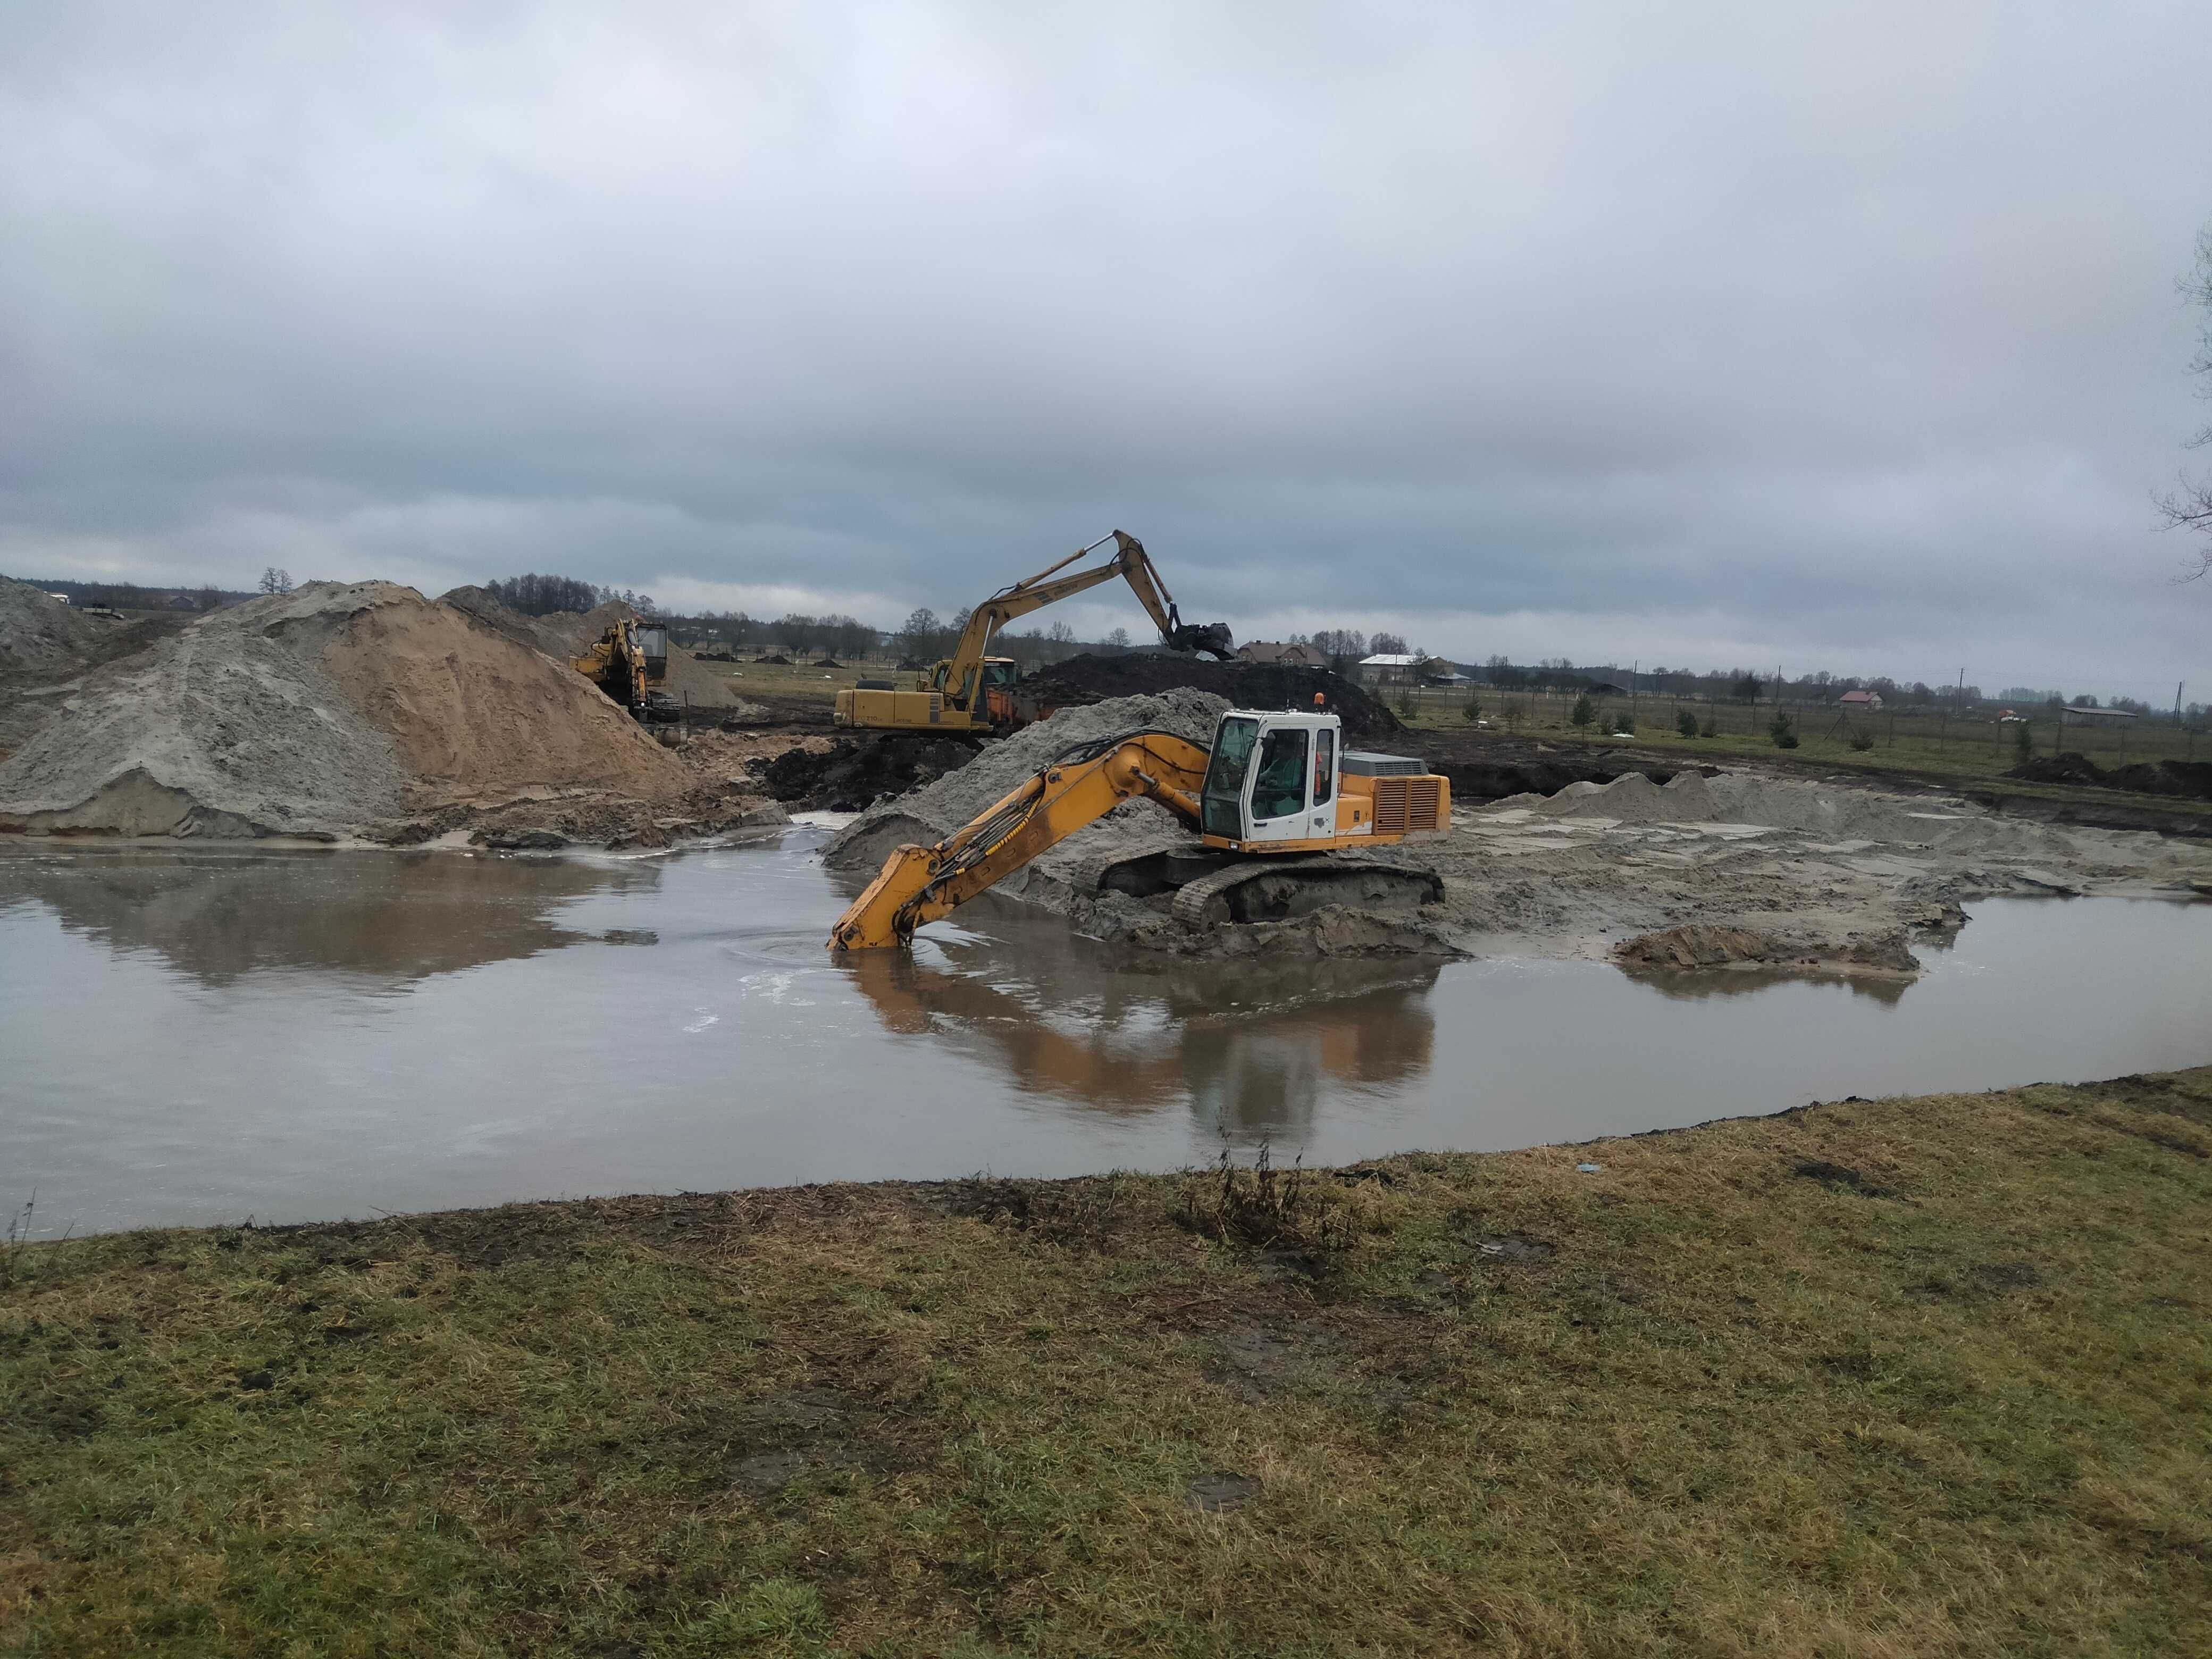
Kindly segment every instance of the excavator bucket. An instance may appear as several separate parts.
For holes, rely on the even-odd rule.
[[[1179,624],[1172,630],[1169,642],[1172,649],[1183,652],[1206,653],[1225,662],[1235,654],[1231,632],[1224,623],[1203,624]]]

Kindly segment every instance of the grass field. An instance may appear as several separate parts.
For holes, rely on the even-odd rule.
[[[1801,742],[1794,750],[1776,748],[1769,731],[1775,706],[1642,696],[1595,700],[1600,714],[1633,720],[1633,745],[1684,758],[1744,757],[1833,769],[1895,773],[1955,783],[1994,781],[2019,763],[2017,727],[1985,718],[1948,719],[1931,712],[1888,710],[1841,719],[1834,708],[1785,706]],[[2105,769],[2162,758],[2212,760],[2212,738],[2155,716],[2128,729],[2062,726],[2046,711],[2035,709],[2027,727],[2035,756],[2081,752]],[[1620,746],[1610,735],[1620,720],[1604,720],[1581,732],[1570,723],[1573,696],[1479,690],[1474,694],[1488,731],[1551,739]],[[1413,694],[1382,693],[1401,719],[1419,729],[1453,732],[1468,729],[1466,692],[1431,689]],[[1717,728],[1714,736],[1684,736],[1676,725],[1682,712]],[[1873,739],[1869,748],[1853,748],[1854,736]],[[2191,803],[2160,799],[2187,811]]]
[[[295,1230],[147,1232],[15,1249],[0,1282],[0,1650],[19,1654],[1157,1655],[1548,1654],[2025,1655],[2212,1652],[2212,1070],[2089,1086],[1840,1104],[1658,1136],[1493,1157],[1410,1155],[1261,1188],[1251,1175],[834,1188],[537,1206]]]

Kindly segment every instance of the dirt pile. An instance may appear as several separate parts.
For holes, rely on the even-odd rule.
[[[70,678],[102,658],[112,638],[121,630],[121,625],[110,619],[89,617],[42,591],[12,579],[0,578],[0,677],[27,676]]]
[[[2006,777],[2041,783],[2084,786],[2203,801],[2212,801],[2212,763],[2167,759],[2155,763],[2139,763],[2115,769],[2103,769],[2081,753],[2067,752],[2057,756],[2032,759],[2004,774]]]
[[[977,742],[924,734],[887,732],[837,738],[827,752],[817,752],[802,745],[754,764],[754,774],[764,791],[779,802],[808,811],[861,812],[882,799],[918,789],[971,763],[980,750]]]
[[[1524,804],[1549,817],[1603,819],[1622,823],[1712,823],[1723,816],[1704,775],[1693,772],[1674,775],[1662,786],[1642,772],[1631,771],[1603,784],[1586,780],[1571,783],[1548,798],[1516,797],[1498,804],[1502,807]]]
[[[1264,709],[1312,708],[1316,692],[1326,696],[1328,709],[1339,714],[1347,738],[1364,741],[1390,737],[1404,729],[1387,707],[1360,687],[1328,670],[1206,660],[1166,654],[1136,653],[1116,656],[1079,655],[1021,681],[1020,692],[1046,708],[1079,707],[1108,699],[1159,694],[1180,688],[1207,693],[1232,707]]]
[[[680,798],[691,784],[687,770],[577,674],[455,607],[433,604],[393,583],[316,584],[210,614],[143,655],[94,672],[37,737],[0,769],[0,828],[36,833],[333,836],[365,831],[419,814],[499,806],[521,797],[599,796],[646,801]]]

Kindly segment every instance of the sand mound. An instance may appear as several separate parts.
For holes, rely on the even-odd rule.
[[[440,807],[494,805],[526,794],[596,792],[635,799],[673,799],[688,787],[686,769],[574,672],[490,629],[460,608],[428,603],[410,588],[371,583],[318,583],[210,615],[144,655],[95,672],[50,724],[0,769],[0,828],[34,832],[199,835],[341,834]]]
[[[118,625],[106,619],[88,617],[42,591],[12,579],[0,578],[0,676],[27,675],[71,677],[100,657]]]
[[[1628,825],[1715,823],[1748,824],[1801,832],[1838,842],[1866,842],[1988,854],[2038,854],[2051,848],[2053,832],[2045,827],[1995,814],[1954,797],[1892,795],[1857,787],[1738,773],[1678,775],[1662,787],[1639,773],[1627,773],[1607,783],[1577,781],[1547,796],[1521,794],[1484,804],[1485,812],[1522,809],[1553,818],[1606,820]]]
[[[1568,785],[1555,794],[1534,805],[1536,810],[1554,817],[1601,818],[1634,824],[1712,822],[1722,816],[1706,779],[1696,772],[1679,775],[1662,787],[1641,772],[1628,772],[1606,784],[1582,781]]]
[[[953,832],[1072,744],[1123,732],[1159,727],[1207,746],[1219,715],[1228,706],[1218,697],[1180,687],[1161,695],[1115,699],[1065,710],[1002,741],[988,744],[974,761],[931,783],[875,807],[841,831],[824,849],[824,861],[835,867],[871,867],[902,842],[933,842]],[[1085,857],[1110,845],[1112,836],[1134,824],[1154,832],[1177,828],[1180,821],[1154,802],[1127,801],[1107,817],[1061,844],[1049,858]]]

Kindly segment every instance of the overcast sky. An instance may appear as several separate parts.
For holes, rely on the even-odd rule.
[[[1117,526],[1144,538],[1192,618],[1227,620],[1241,640],[1333,625],[1395,629],[1437,652],[1968,679],[2212,699],[2212,582],[2173,586],[2188,550],[2153,510],[2207,415],[2187,372],[2199,325],[2175,289],[2212,206],[2204,3],[1422,5],[993,4],[102,4],[0,6],[0,571],[246,586],[263,568],[444,587],[535,568],[650,591],[665,605],[848,611],[890,626],[917,604],[947,611]],[[1120,592],[1066,615],[1085,633],[1143,620]]]

